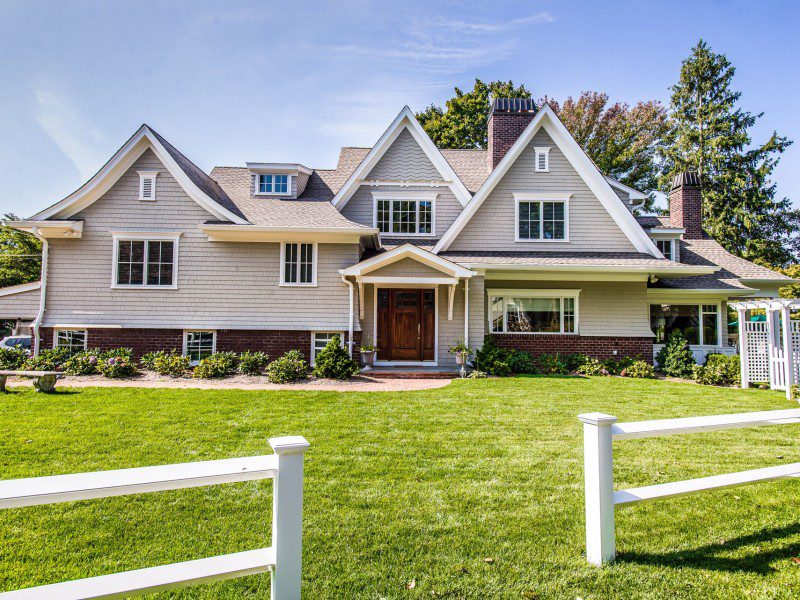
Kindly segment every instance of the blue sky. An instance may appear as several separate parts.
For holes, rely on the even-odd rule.
[[[752,2],[696,0],[692,2],[384,2],[125,2],[0,0],[0,211],[28,216],[69,194],[97,170],[142,122],[147,122],[207,171],[216,165],[241,165],[246,161],[300,162],[313,167],[333,167],[341,145],[372,145],[405,103],[417,110],[448,99],[454,86],[469,88],[474,77],[524,82],[537,98],[545,94],[558,99],[597,89],[618,100],[669,99],[668,86],[677,80],[680,62],[702,35],[717,52],[724,52],[737,68],[736,87],[743,92],[744,109],[765,113],[754,132],[762,140],[774,129],[799,142],[786,153],[776,175],[780,193],[800,202],[800,118],[797,111],[800,3],[771,1],[754,10]]]

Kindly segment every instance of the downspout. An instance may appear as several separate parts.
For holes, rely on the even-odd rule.
[[[41,236],[37,227],[33,227],[32,230],[33,235],[42,242],[42,261],[40,283],[40,303],[36,318],[33,323],[34,346],[33,351],[34,356],[38,356],[40,349],[40,337],[39,332],[45,310],[47,282],[49,246],[47,239]]]
[[[342,275],[341,278],[349,287],[349,318],[348,341],[348,352],[352,358],[353,352],[354,319],[354,296],[355,288],[353,283],[347,279],[346,275]]]
[[[464,281],[465,289],[465,311],[464,334],[464,344],[468,347],[470,342],[468,341],[469,335],[469,285],[470,279],[465,277]]]

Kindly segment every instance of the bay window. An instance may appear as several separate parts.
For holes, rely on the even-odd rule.
[[[432,235],[434,231],[434,204],[437,194],[433,193],[377,192],[372,194],[374,199],[374,225],[383,235],[412,236]]]
[[[535,193],[515,193],[516,213],[516,234],[515,241],[521,242],[536,241],[568,241],[569,234],[568,201],[570,194]]]
[[[681,331],[690,345],[711,346],[720,345],[720,316],[719,304],[659,304],[650,306],[651,328],[656,337],[655,344],[663,344],[674,331]]]
[[[490,300],[490,328],[493,333],[540,333],[573,334],[578,332],[578,297],[580,290],[494,290],[489,292]]]
[[[143,233],[132,233],[121,232],[113,234],[114,250],[112,288],[177,288],[177,263],[179,234]]]

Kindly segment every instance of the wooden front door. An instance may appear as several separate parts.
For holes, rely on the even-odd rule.
[[[403,361],[421,361],[434,359],[435,329],[435,293],[433,289],[377,289],[377,328],[378,358],[382,360]]]

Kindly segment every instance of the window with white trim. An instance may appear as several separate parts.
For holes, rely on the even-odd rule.
[[[578,289],[560,292],[543,290],[507,290],[502,292],[490,292],[490,328],[493,333],[541,333],[572,334],[577,333]]]
[[[566,199],[533,199],[524,197],[517,197],[517,241],[566,241],[568,236],[568,203]]]
[[[375,201],[374,211],[375,215],[374,224],[382,233],[389,236],[394,235],[410,236],[423,235],[432,235],[434,231],[434,201],[435,195],[423,195],[419,197],[413,197],[413,194],[405,194],[394,197],[389,194],[373,194]]]
[[[535,147],[535,172],[549,172],[549,155],[550,147]]]
[[[191,363],[197,363],[204,358],[212,355],[216,349],[216,331],[184,331],[184,350],[183,354],[189,358]]]
[[[87,330],[59,330],[61,329],[55,331],[55,348],[66,348],[72,354],[84,351],[87,349]]]
[[[314,332],[312,335],[311,359],[310,364],[314,365],[317,354],[323,350],[334,337],[338,337],[341,345],[344,346],[344,332]]]
[[[674,240],[670,239],[665,240],[659,239],[654,241],[658,249],[664,256],[667,260],[673,260],[674,252],[673,253],[674,244]]]
[[[289,174],[280,174],[270,173],[266,174],[262,173],[257,175],[257,181],[256,194],[289,194]]]
[[[650,310],[651,328],[656,337],[655,344],[664,344],[674,331],[681,331],[690,345],[713,346],[720,344],[721,312],[718,304],[652,304]]]
[[[156,288],[171,287],[176,287],[178,237],[174,235],[168,239],[148,239],[139,237],[127,239],[123,235],[115,236],[114,287],[152,287]]]
[[[316,285],[317,244],[313,243],[300,243],[284,242],[281,246],[281,285]]]
[[[156,180],[158,173],[157,171],[139,171],[138,173],[140,178],[139,187],[139,200],[144,201],[156,201]]]

